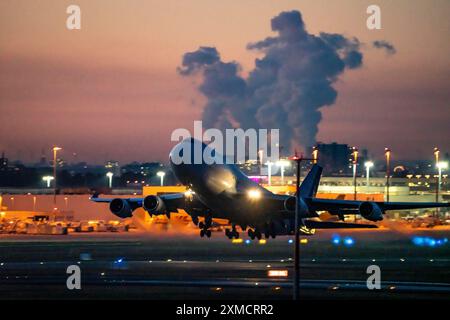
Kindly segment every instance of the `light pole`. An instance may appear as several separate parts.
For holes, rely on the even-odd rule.
[[[356,176],[358,156],[358,149],[355,147],[352,148],[353,164],[353,177],[354,195],[354,200],[358,199],[357,198],[357,185]]]
[[[317,164],[318,158],[318,150],[316,146],[314,148],[313,146],[312,156],[313,160],[313,164]]]
[[[112,182],[113,174],[112,172],[107,172],[106,175],[108,179],[109,183],[109,187],[111,190],[112,186]]]
[[[158,171],[157,174],[158,177],[159,175],[160,179],[160,185],[162,186],[164,185],[163,181],[164,181],[165,172],[161,171]]]
[[[438,147],[435,147],[434,149],[435,163],[437,169],[438,167],[438,172],[439,170],[439,155],[440,151]],[[438,181],[436,181],[437,185],[436,186],[436,197],[435,201],[438,202],[439,202],[440,184],[440,178],[438,174]],[[435,211],[435,215],[438,215],[439,213],[439,208],[436,208]]]
[[[270,161],[268,161],[269,162],[266,162],[267,167],[268,165],[268,185],[271,186],[271,182],[272,170],[272,166],[274,163]]]
[[[300,188],[301,166],[301,162],[304,160],[309,160],[316,161],[315,157],[311,159],[300,157],[296,155],[292,158],[296,163],[296,205],[295,210],[294,229],[295,240],[294,253],[294,282],[293,299],[298,301],[299,297],[300,277],[299,271],[300,273],[300,249],[299,245],[300,239],[300,222],[301,220],[299,211],[301,198],[300,197]]]
[[[61,150],[62,148],[55,146],[53,148],[53,171],[54,189],[54,203],[56,206],[56,199],[57,183],[56,176],[57,158],[57,151]]]
[[[369,190],[369,186],[370,172],[370,168],[374,166],[374,163],[371,161],[366,161],[364,165],[365,165],[366,169],[366,186],[368,192]]]
[[[439,202],[439,196],[441,191],[442,177],[442,170],[448,168],[448,162],[440,161],[442,162],[437,162],[436,166],[438,169],[438,181],[436,191],[436,202]],[[439,217],[440,209],[438,208],[436,208],[436,213],[438,218]]]
[[[285,167],[287,167],[290,165],[289,161],[283,160],[279,160],[277,163],[278,167],[279,165],[281,169],[281,185],[284,185],[284,173]]]
[[[296,191],[296,198],[295,217],[294,221],[295,227],[295,237],[294,260],[294,286],[293,299],[298,301],[299,297],[300,277],[299,275],[300,265],[299,249],[300,234],[299,230],[300,224],[299,210],[300,200],[300,185],[301,163],[301,158],[296,159],[297,163]]]
[[[50,188],[51,184],[51,181],[55,178],[52,176],[44,176],[43,178],[42,176],[42,180],[44,180],[46,182],[47,188]]]
[[[439,161],[439,155],[440,151],[439,148],[435,147],[434,150],[434,151],[435,160],[436,166]]]
[[[389,198],[390,194],[389,190],[390,186],[390,161],[391,151],[389,148],[385,148],[386,166],[386,201],[389,202]]]
[[[442,177],[442,171],[448,168],[448,162],[441,161],[436,164],[436,166],[438,169],[438,180],[436,192],[436,202],[439,202],[439,196],[441,191]]]

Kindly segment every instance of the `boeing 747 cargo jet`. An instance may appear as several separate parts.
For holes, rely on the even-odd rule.
[[[216,151],[198,140],[189,138],[176,145],[170,153],[169,159],[173,172],[180,182],[189,188],[187,192],[162,195],[150,195],[143,198],[99,198],[97,194],[92,197],[92,201],[109,203],[109,207],[112,213],[121,218],[131,217],[134,210],[141,207],[151,215],[166,215],[170,217],[170,213],[181,209],[185,211],[191,216],[193,221],[200,229],[200,237],[211,237],[211,226],[213,218],[228,219],[232,227],[227,229],[225,233],[230,239],[239,237],[237,226],[243,231],[247,230],[249,238],[273,237],[280,235],[294,235],[295,208],[297,204],[300,220],[300,231],[305,234],[313,234],[316,229],[343,228],[376,228],[376,225],[320,221],[318,212],[327,211],[343,220],[344,215],[358,214],[370,221],[381,221],[385,212],[389,210],[395,210],[437,207],[449,207],[450,203],[430,203],[388,202],[354,201],[331,199],[321,199],[315,197],[318,189],[322,168],[315,164],[301,184],[298,204],[295,196],[274,194],[251,180],[233,164],[227,164],[223,156],[223,164],[208,164],[202,161],[199,165],[193,162],[177,164],[178,161],[173,161],[175,155],[179,155],[185,150],[191,150],[192,160],[195,148],[199,146],[203,152],[207,147],[210,155]],[[205,218],[199,222],[199,217]]]

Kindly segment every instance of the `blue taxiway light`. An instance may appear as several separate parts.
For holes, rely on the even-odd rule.
[[[416,236],[412,238],[412,240],[413,244],[417,246],[426,246],[431,247],[440,246],[448,242],[448,240],[447,238],[441,239],[437,239],[429,237],[424,237]]]
[[[355,240],[351,237],[346,237],[342,238],[338,235],[333,235],[332,240],[331,240],[334,245],[340,245],[341,243],[345,245],[346,246],[352,246],[355,244]]]
[[[245,242],[245,244],[249,244],[252,242],[248,239],[246,239]]]
[[[355,243],[354,239],[350,237],[346,237],[345,239],[344,237],[344,244],[347,246],[351,246]]]
[[[288,242],[290,244],[292,244],[294,242],[293,239],[289,239]]]
[[[340,236],[335,234],[335,235],[332,236],[332,242],[333,244],[338,245],[341,243],[341,239]]]

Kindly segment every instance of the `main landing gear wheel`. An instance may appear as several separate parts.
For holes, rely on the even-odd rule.
[[[204,221],[199,222],[198,219],[198,217],[194,217],[193,219],[194,223],[197,222],[198,222],[198,224],[198,226],[201,230],[200,232],[200,236],[203,237],[206,235],[206,237],[210,238],[211,236],[211,230],[209,230],[212,224],[212,215],[213,214],[210,213],[206,214]]]
[[[257,229],[254,230],[250,229],[249,228],[248,234],[249,236],[253,241],[256,237],[259,241],[262,237],[261,232]]]
[[[235,230],[226,229],[225,232],[226,236],[230,239],[234,239],[232,238],[238,239],[239,237],[239,233]]]
[[[237,239],[239,238],[239,234],[236,230],[236,225],[234,224],[232,224],[232,230],[231,232],[234,238]]]
[[[211,231],[212,230],[204,229],[204,228],[200,230],[200,237],[205,237],[205,236],[209,238],[210,238],[212,234]]]

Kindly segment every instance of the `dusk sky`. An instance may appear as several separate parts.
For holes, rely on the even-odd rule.
[[[0,151],[4,150],[11,160],[38,161],[43,149],[49,157],[51,145],[63,146],[62,157],[68,161],[84,161],[102,163],[106,160],[133,161],[167,161],[168,152],[173,145],[169,137],[175,128],[192,128],[194,120],[200,120],[207,99],[198,91],[199,76],[181,76],[177,71],[184,54],[205,46],[216,47],[223,61],[236,61],[241,65],[241,77],[247,77],[261,53],[246,49],[247,45],[275,35],[271,28],[271,19],[284,11],[300,10],[307,32],[317,35],[321,32],[341,34],[348,38],[357,37],[362,44],[363,62],[361,67],[344,72],[333,86],[338,94],[335,104],[320,109],[323,116],[317,136],[317,141],[346,143],[368,149],[371,155],[380,157],[385,146],[391,147],[394,157],[405,159],[433,158],[432,150],[437,145],[443,152],[450,151],[450,4],[449,0],[415,1],[410,0],[366,1],[249,0],[233,1],[193,0],[185,1],[101,0],[53,1],[1,0],[0,5]],[[366,9],[371,3],[381,6],[382,30],[368,30],[366,26]],[[67,30],[66,25],[66,9],[71,3],[81,6],[81,30]],[[373,48],[372,41],[386,40],[396,48],[395,55]]]

